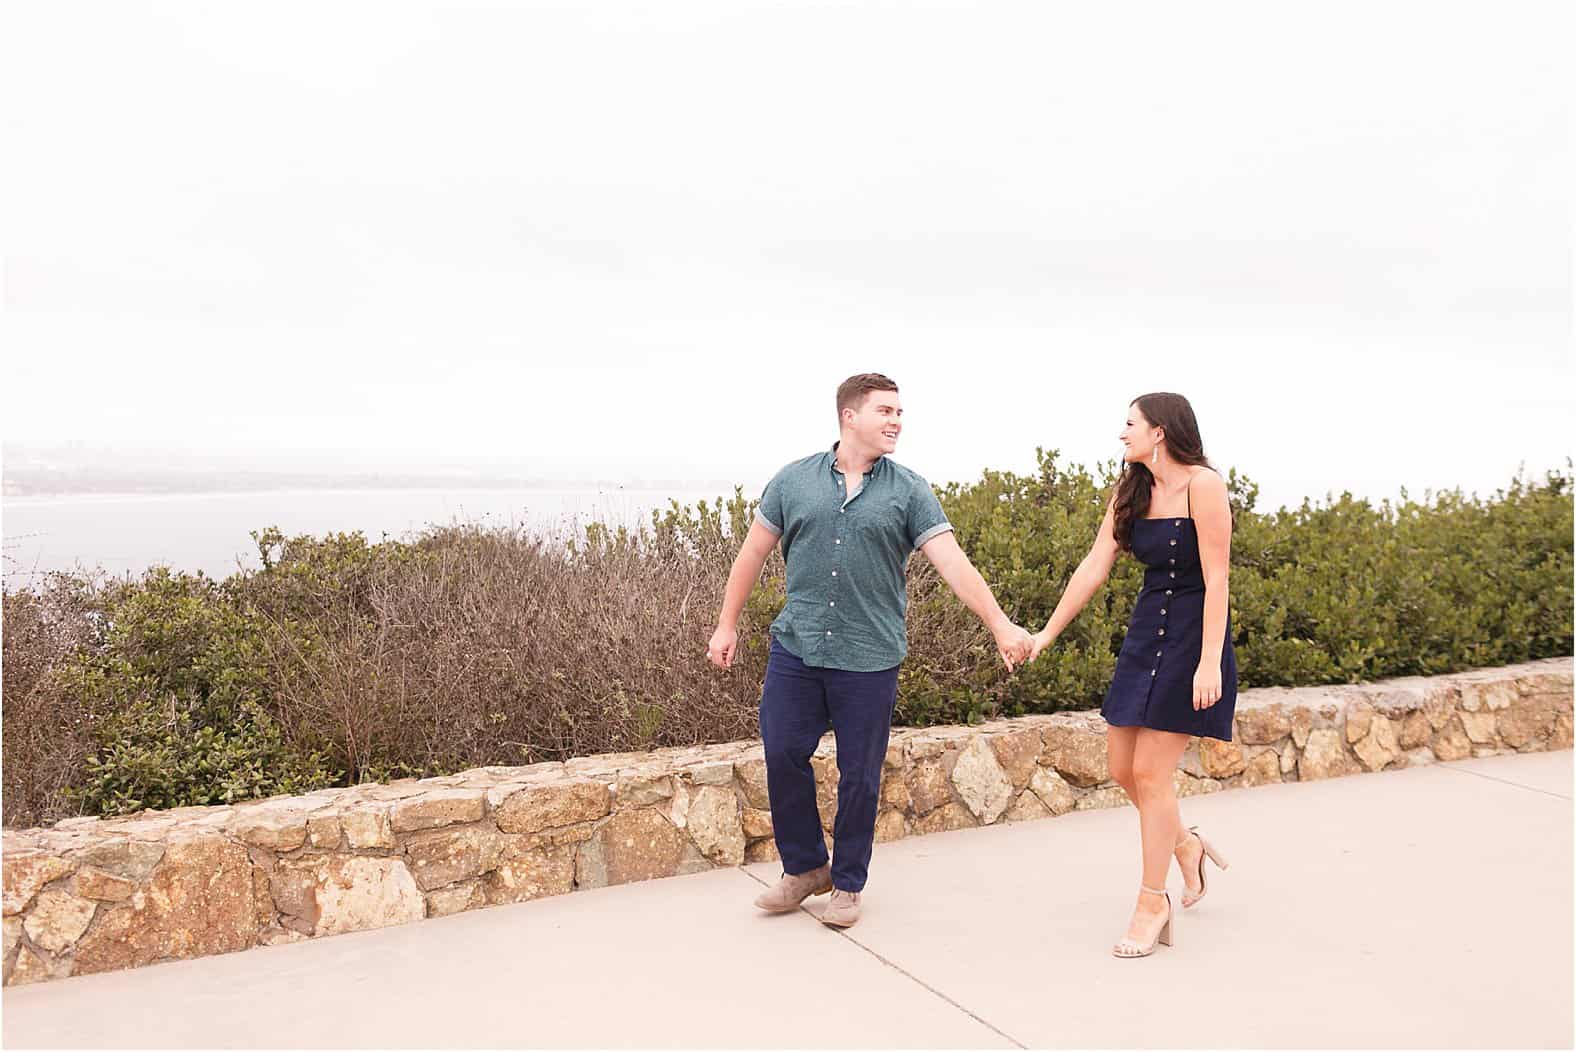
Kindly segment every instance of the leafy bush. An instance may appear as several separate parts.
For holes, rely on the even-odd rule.
[[[592,523],[571,538],[468,525],[432,527],[411,539],[369,543],[358,533],[288,538],[275,528],[254,533],[263,567],[220,581],[158,569],[122,582],[55,574],[45,586],[4,595],[5,823],[37,823],[75,812],[102,813],[233,800],[366,780],[754,736],[770,624],[784,604],[784,564],[774,553],[745,607],[734,668],[719,672],[702,657],[753,503],[737,490],[730,499],[664,509],[635,530]],[[1572,653],[1572,507],[1570,471],[1535,482],[1519,477],[1489,500],[1448,492],[1375,505],[1346,495],[1261,515],[1251,481],[1227,476],[1233,510],[1232,623],[1242,685],[1295,685],[1432,673]],[[919,726],[1099,705],[1142,577],[1139,564],[1126,557],[1053,649],[1012,677],[1001,666],[990,637],[922,557],[909,561],[909,655],[901,673],[897,722]],[[1096,535],[1115,465],[1092,472],[1041,450],[1033,475],[986,471],[978,481],[937,490],[961,543],[1013,618],[1032,629],[1042,626]]]
[[[1241,687],[1348,682],[1504,664],[1572,652],[1572,476],[1552,472],[1539,484],[1519,477],[1489,500],[1465,496],[1458,490],[1375,505],[1347,494],[1266,515],[1256,512],[1257,486],[1231,471],[1226,480],[1234,521],[1230,579],[1231,619]],[[1032,629],[1043,625],[1094,538],[1113,481],[1111,464],[1096,482],[1084,468],[1059,469],[1055,453],[1040,451],[1037,477],[987,472],[978,484],[945,486],[940,496],[961,542],[1010,615]],[[1136,559],[1119,558],[1110,579],[1053,647],[1017,676],[1001,681],[991,705],[981,706],[982,692],[931,697],[933,707],[917,712],[925,697],[903,699],[908,712],[943,721],[1097,706],[1103,698],[1143,573]],[[928,661],[910,651],[916,679]]]
[[[78,652],[62,668],[63,683],[93,717],[91,734],[96,746],[66,798],[86,813],[111,813],[194,804],[223,803],[260,796],[306,791],[332,779],[319,754],[293,746],[266,708],[273,673],[262,659],[262,623],[239,610],[220,585],[201,575],[175,574],[157,567],[137,582],[112,588],[105,604],[107,631],[99,647]]]

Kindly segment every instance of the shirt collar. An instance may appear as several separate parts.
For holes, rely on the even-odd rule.
[[[836,456],[840,440],[834,442],[829,451],[825,454],[828,466],[834,473],[842,474],[837,465]],[[873,475],[883,466],[887,459],[886,455],[881,455],[873,461],[867,474]]]

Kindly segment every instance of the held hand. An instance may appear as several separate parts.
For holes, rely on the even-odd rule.
[[[995,633],[995,638],[999,653],[1010,672],[1019,664],[1027,660],[1033,648],[1032,638],[1026,630],[1015,624],[1009,624]]]
[[[1220,700],[1222,693],[1222,678],[1218,663],[1208,666],[1201,664],[1195,672],[1193,691],[1193,707],[1197,710],[1207,709]]]
[[[1033,644],[1031,652],[1026,663],[1034,662],[1043,651],[1051,646],[1055,639],[1045,628],[1033,635],[1032,640]]]
[[[705,656],[717,667],[726,669],[731,667],[736,653],[737,643],[737,629],[719,626],[710,639]]]

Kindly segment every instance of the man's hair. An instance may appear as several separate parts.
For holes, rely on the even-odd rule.
[[[852,376],[840,384],[837,390],[837,410],[839,425],[841,427],[843,409],[851,409],[857,411],[861,408],[867,395],[875,391],[899,391],[896,383],[884,375],[877,373],[865,373]]]

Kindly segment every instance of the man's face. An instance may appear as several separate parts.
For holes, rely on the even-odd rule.
[[[844,419],[853,439],[863,446],[874,451],[880,456],[894,452],[902,426],[902,410],[898,393],[893,391],[874,391],[866,394],[863,405],[856,410],[845,410]]]

